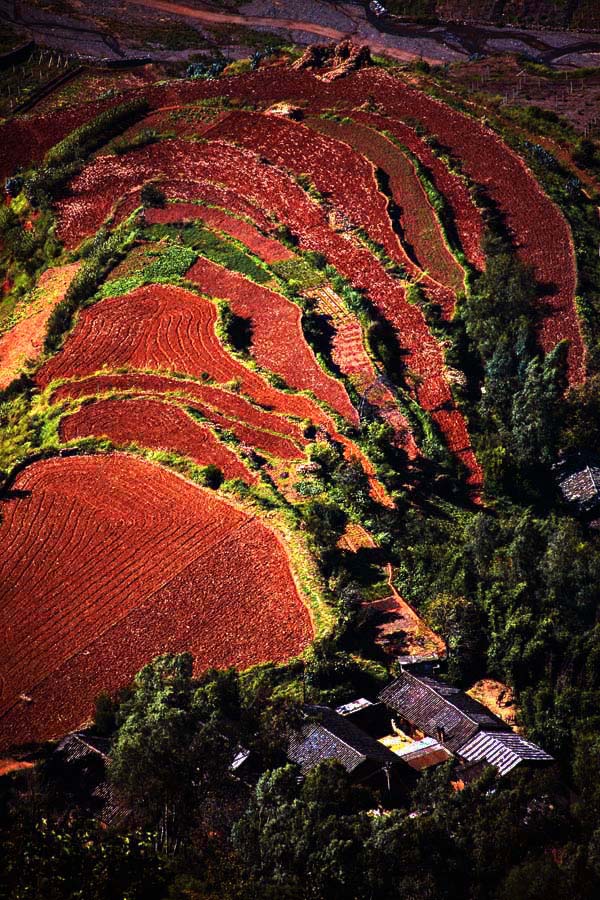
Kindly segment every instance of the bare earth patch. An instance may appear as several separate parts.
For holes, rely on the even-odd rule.
[[[474,684],[467,692],[470,696],[479,701],[510,726],[515,726],[518,712],[512,690],[509,686],[492,679],[482,679]]]
[[[81,263],[72,263],[67,265],[48,269],[41,277],[23,317],[14,326],[11,330],[0,336],[0,389],[3,389],[20,374],[27,360],[37,358],[41,352],[46,332],[46,327],[51,313],[55,306],[63,299],[67,289]]]

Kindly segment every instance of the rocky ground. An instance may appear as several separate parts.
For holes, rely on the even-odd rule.
[[[164,0],[139,0],[127,4],[120,0],[29,0],[16,4],[11,0],[0,0],[0,14],[27,27],[38,42],[85,57],[118,59],[146,55],[158,60],[185,58],[198,52],[213,53],[219,48],[234,58],[259,48],[267,42],[270,34],[302,44],[351,38],[356,41],[369,43],[373,51],[403,60],[421,57],[431,62],[442,63],[466,60],[475,54],[488,55],[506,51],[524,53],[536,60],[560,66],[588,66],[600,63],[600,39],[597,34],[536,31],[457,24],[426,26],[403,22],[394,16],[376,18],[362,2],[331,3],[326,0],[252,0],[248,3],[187,1],[175,3]]]

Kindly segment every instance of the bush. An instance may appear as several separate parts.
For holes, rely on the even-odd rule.
[[[144,99],[139,99],[116,107],[101,114],[88,123],[76,129],[49,150],[42,166],[25,180],[24,189],[26,197],[34,207],[48,208],[58,193],[81,169],[86,158],[98,148],[125,129],[148,111],[148,102]]]
[[[148,182],[142,187],[141,194],[141,200],[144,208],[164,208],[166,201],[165,193],[153,182]]]
[[[203,484],[207,487],[214,489],[218,489],[224,481],[224,475],[221,469],[217,466],[213,464],[208,464],[203,470],[202,476],[203,480]]]
[[[89,122],[76,129],[49,150],[45,158],[45,165],[51,167],[57,167],[83,159],[114,136],[132,124],[148,111],[148,103],[144,97],[118,106],[102,113]]]
[[[119,156],[128,152],[156,142],[160,138],[155,129],[150,129],[144,128],[131,137],[118,139],[114,141],[112,146],[115,154]]]
[[[233,313],[227,304],[221,304],[219,310],[220,314],[221,326],[226,340],[234,349],[243,354],[247,354],[251,345],[253,331],[251,318],[242,317]]]

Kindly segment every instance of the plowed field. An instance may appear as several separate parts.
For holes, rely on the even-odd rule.
[[[162,285],[151,285],[139,288],[128,295],[106,299],[83,311],[75,328],[62,350],[41,369],[37,377],[40,386],[47,386],[53,379],[90,375],[103,368],[114,369],[125,366],[140,369],[153,369],[167,373],[182,372],[198,378],[205,374],[222,383],[238,382],[243,391],[258,402],[299,418],[309,418],[319,423],[329,424],[328,418],[310,399],[276,390],[261,377],[238,362],[224,350],[215,333],[217,310],[211,302],[181,288]]]
[[[305,339],[301,324],[301,311],[298,306],[280,294],[265,288],[204,258],[200,258],[189,271],[186,277],[194,281],[205,294],[227,300],[233,312],[237,315],[252,320],[252,352],[258,363],[283,377],[288,385],[298,390],[310,390],[321,400],[352,422],[357,422],[356,413],[342,384],[326,374],[319,365]]]
[[[452,293],[463,289],[464,272],[446,245],[437,216],[410,160],[393,142],[375,130],[356,122],[340,122],[321,118],[307,120],[310,127],[347,143],[384,173],[389,180],[389,189],[397,208],[405,246],[410,249],[410,255],[420,267],[441,285],[450,289],[448,315],[452,310]]]
[[[282,244],[273,238],[265,237],[251,224],[216,207],[181,202],[168,204],[165,208],[156,208],[147,210],[145,214],[146,222],[150,224],[161,223],[173,223],[198,220],[217,230],[225,233],[237,239],[247,246],[252,252],[268,263],[276,262],[293,258],[293,254]]]
[[[211,666],[248,665],[264,660],[282,660],[301,651],[313,635],[310,620],[290,572],[285,550],[273,530],[208,491],[194,486],[164,469],[119,453],[111,456],[58,458],[33,464],[18,476],[11,497],[2,503],[0,578],[0,606],[5,647],[0,665],[0,740],[2,745],[57,736],[79,726],[92,713],[94,697],[103,689],[113,690],[127,682],[148,659],[161,652],[192,650],[198,672]]]
[[[202,466],[213,464],[221,468],[226,478],[239,478],[248,483],[256,482],[256,477],[238,459],[235,454],[214,436],[210,429],[195,421],[180,407],[156,400],[131,398],[122,400],[106,400],[84,405],[78,412],[63,418],[60,428],[60,435],[64,442],[87,436],[107,437],[118,446],[135,443],[147,448],[171,451],[190,458]]]
[[[180,378],[175,379],[153,374],[124,374],[115,373],[108,375],[100,375],[67,382],[63,384],[52,393],[52,402],[73,398],[89,397],[112,392],[133,392],[137,394],[173,394],[214,409],[233,419],[239,419],[261,429],[290,437],[295,441],[303,441],[301,429],[289,419],[258,407],[239,395],[215,386],[203,384]]]

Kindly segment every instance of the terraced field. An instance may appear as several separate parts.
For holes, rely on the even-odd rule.
[[[19,464],[7,481],[0,532],[8,551],[0,564],[0,613],[10,649],[0,677],[0,742],[44,739],[79,725],[90,714],[95,693],[124,684],[153,655],[168,650],[192,649],[198,671],[216,665],[249,665],[299,654],[335,618],[325,551],[315,551],[311,501],[336,505],[356,525],[367,519],[386,539],[391,516],[400,514],[419,489],[444,501],[478,509],[485,490],[483,470],[472,445],[467,414],[479,387],[467,389],[474,372],[461,372],[469,338],[460,330],[460,305],[487,266],[488,211],[477,200],[483,190],[536,283],[537,339],[545,352],[568,340],[568,377],[572,386],[583,382],[587,358],[575,305],[577,271],[572,236],[563,214],[542,189],[518,154],[487,126],[373,65],[337,80],[287,64],[212,80],[170,79],[124,89],[119,103],[144,96],[146,105],[115,151],[108,138],[69,158],[76,128],[111,107],[102,100],[0,125],[1,135],[10,133],[1,174],[13,175],[21,144],[38,167],[48,149],[66,137],[67,176],[52,174],[51,156],[36,175],[25,173],[25,187],[7,200],[20,229],[30,213],[27,180],[57,178],[37,202],[51,218],[60,245],[38,288],[48,289],[51,273],[69,272],[72,284],[54,313],[39,313],[50,330],[40,361],[26,364],[3,348],[20,342],[18,324],[0,338],[0,372],[29,375],[6,400],[19,405],[20,425],[11,431],[4,468]]]
[[[1,531],[3,548],[1,592],[3,630],[10,650],[2,657],[0,710],[4,741],[38,740],[61,734],[89,715],[94,696],[105,687],[113,690],[133,676],[145,660],[160,652],[193,649],[199,670],[213,665],[247,665],[269,659],[284,659],[302,650],[312,635],[310,620],[291,575],[284,550],[276,535],[257,519],[157,466],[127,456],[114,454],[53,459],[30,466],[17,479],[12,496],[5,504]],[[236,559],[235,569],[227,560]]]

